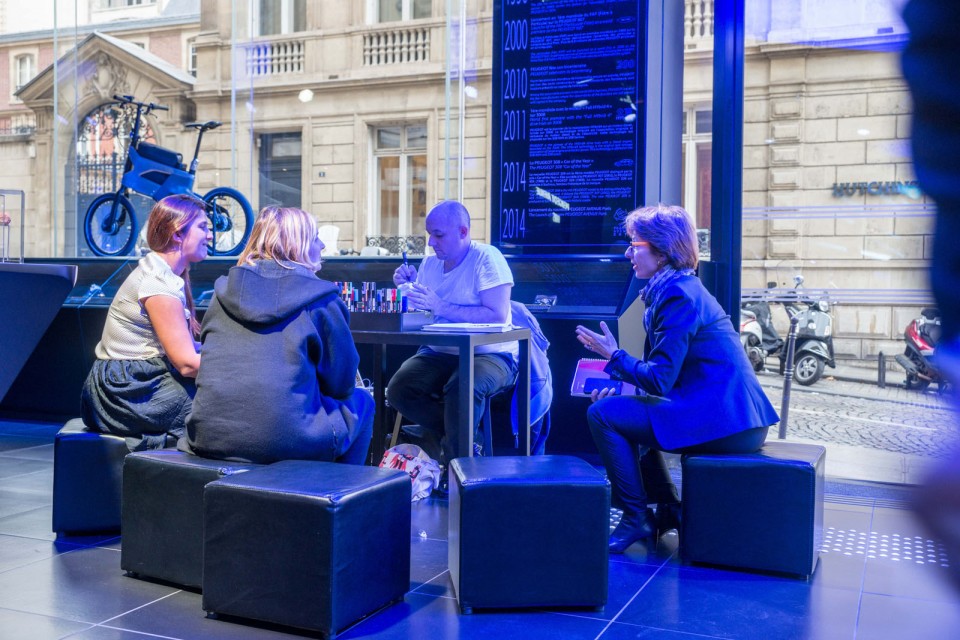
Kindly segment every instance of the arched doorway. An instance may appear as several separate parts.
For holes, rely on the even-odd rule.
[[[90,111],[79,123],[75,147],[75,160],[71,168],[75,171],[75,178],[72,182],[76,187],[77,219],[77,255],[82,256],[92,255],[84,240],[82,231],[83,219],[89,204],[100,194],[118,190],[124,171],[131,131],[136,119],[136,106],[111,102],[99,106]],[[142,229],[146,216],[153,204],[153,200],[131,192],[129,198],[137,213],[138,227]],[[156,136],[151,122],[152,115],[142,119],[140,135],[141,140],[156,144]]]

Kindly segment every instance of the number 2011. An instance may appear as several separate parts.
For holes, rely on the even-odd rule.
[[[527,136],[527,112],[524,108],[523,110],[505,110],[502,115],[503,129],[503,141],[517,141],[526,140]]]

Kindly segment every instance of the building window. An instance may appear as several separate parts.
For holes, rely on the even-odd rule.
[[[298,132],[261,134],[259,142],[259,173],[260,195],[259,208],[271,205],[298,208],[302,206],[302,135]]]
[[[306,31],[306,0],[260,0],[256,6],[258,10],[257,23],[259,27],[259,35],[279,35]]]
[[[431,0],[376,0],[378,9],[377,22],[392,22],[404,20],[427,18],[431,17]]]
[[[14,65],[14,75],[15,73],[14,83],[15,91],[19,91],[24,86],[36,75],[36,68],[35,57],[31,54],[24,54],[16,57]]]
[[[197,73],[197,49],[195,40],[190,40],[187,44],[187,70],[192,76],[196,77]]]
[[[100,0],[99,5],[100,9],[106,9],[131,7],[156,4],[156,0]]]
[[[711,204],[712,164],[711,160],[712,148],[712,110],[691,108],[684,112],[682,122],[682,205],[695,217],[698,230],[709,230],[711,222]]]
[[[371,235],[394,236],[426,235],[425,224],[427,201],[427,133],[426,124],[415,124],[380,127],[373,130],[373,148],[375,173],[374,218],[371,222]]]

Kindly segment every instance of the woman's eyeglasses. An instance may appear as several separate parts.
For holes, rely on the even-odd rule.
[[[651,244],[647,241],[640,240],[636,241],[632,241],[628,244],[632,247],[650,246],[649,245]]]

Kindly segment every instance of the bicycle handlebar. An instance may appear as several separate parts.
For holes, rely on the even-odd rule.
[[[203,123],[197,122],[188,123],[184,125],[187,128],[193,128],[203,130],[209,130],[214,129],[219,127],[222,123],[218,121],[208,121]]]
[[[135,100],[133,96],[127,95],[114,95],[113,98],[121,103],[134,104],[138,106],[146,108],[149,111],[159,110],[164,111],[168,111],[169,107],[163,105],[152,103],[143,103]]]

